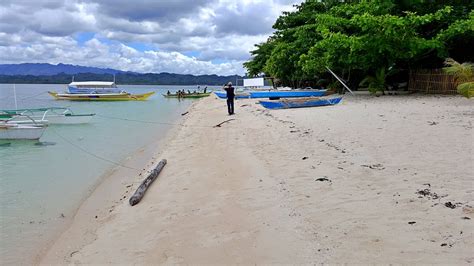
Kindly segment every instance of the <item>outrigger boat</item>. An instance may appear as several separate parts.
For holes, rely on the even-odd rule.
[[[33,119],[34,123],[46,124],[82,124],[89,123],[95,115],[94,113],[84,114],[76,114],[72,112],[72,110],[66,107],[48,107],[46,108],[37,108],[5,110],[1,110],[0,121],[3,117],[9,118],[8,123],[27,124],[31,123]]]
[[[236,92],[235,95],[235,99],[246,99],[250,98],[250,94],[247,92]],[[227,98],[227,94],[226,91],[214,91],[214,94],[218,97],[222,99],[226,99]]]
[[[258,101],[262,106],[268,109],[282,109],[293,108],[314,107],[321,106],[334,105],[338,104],[342,99],[342,97],[328,98],[304,97],[306,98],[289,99],[285,99],[273,101]]]
[[[325,95],[327,90],[321,90],[313,89],[309,87],[305,89],[297,89],[293,90],[290,88],[282,90],[276,88],[273,82],[272,87],[265,85],[265,80],[270,78],[259,77],[257,78],[253,78],[243,79],[243,92],[236,92],[236,99],[243,98],[268,98],[272,99],[285,98],[310,97],[319,97]],[[214,93],[219,97],[223,99],[227,98],[226,91],[219,91]]]
[[[253,91],[249,92],[250,94],[250,98],[288,98],[309,97],[319,97],[325,95],[325,94],[327,90],[315,90],[311,89],[311,90],[279,90],[257,91]]]
[[[238,93],[236,93],[236,99],[249,98],[287,98],[308,97],[317,97],[325,95],[327,90],[290,90],[286,91],[274,90],[269,90],[265,91],[253,91]],[[226,99],[227,95],[225,91],[217,91],[213,93],[215,93],[218,97],[222,99]]]
[[[68,93],[75,94],[94,94],[115,93],[120,93],[124,91],[120,89],[116,86],[115,82],[93,81],[86,81],[84,82],[72,82],[68,85],[67,90],[68,88]]]
[[[188,94],[190,93],[185,93],[180,95],[176,94],[162,94],[164,97],[169,98],[199,98],[208,97],[211,93],[212,92],[209,92],[205,93],[194,93]]]
[[[22,124],[11,122],[13,116],[5,113],[0,113],[0,140],[39,140],[48,125],[36,123],[35,121],[31,119],[28,124]]]
[[[114,82],[95,81],[77,82],[72,81],[67,87],[67,91],[65,93],[47,92],[56,99],[59,100],[84,101],[130,101],[134,100],[141,101],[147,100],[155,92],[151,92],[142,94],[132,94],[118,88]]]
[[[81,94],[61,93],[53,92],[49,91],[48,93],[56,99],[59,100],[83,101],[139,101],[143,101],[147,100],[147,99],[156,92],[150,92],[142,94],[133,94],[125,92],[117,93],[93,94],[95,93],[87,94]]]
[[[38,124],[39,125],[29,124],[22,124],[10,123],[0,122],[0,140],[36,140],[40,139],[47,126]]]

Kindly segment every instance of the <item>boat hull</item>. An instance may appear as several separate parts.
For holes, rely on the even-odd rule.
[[[250,98],[287,98],[306,97],[319,97],[325,95],[326,91],[327,90],[315,90],[307,91],[304,90],[300,91],[254,91],[250,92]]]
[[[246,99],[250,98],[250,94],[248,93],[236,93],[235,95],[235,99]],[[215,91],[214,94],[218,97],[222,99],[227,99],[227,93],[224,91]]]
[[[62,94],[54,92],[48,92],[51,96],[58,100],[82,101],[143,101],[147,100],[147,99],[156,92],[152,92],[141,94],[131,94],[127,93],[111,94],[74,94],[62,93]]]
[[[251,91],[247,93],[236,93],[236,99],[249,98],[287,98],[308,97],[318,97],[322,96],[326,94],[326,90],[296,91]],[[227,95],[225,91],[215,91],[215,95],[222,99],[226,99]]]
[[[305,99],[291,100],[269,101],[259,101],[260,104],[264,107],[268,109],[280,109],[297,108],[314,107],[332,105],[339,104],[342,99],[342,97],[335,97],[337,98],[323,99],[318,98],[312,99]]]
[[[46,128],[46,127],[42,126],[22,125],[10,126],[0,125],[0,139],[3,140],[36,140],[40,139],[44,132]]]

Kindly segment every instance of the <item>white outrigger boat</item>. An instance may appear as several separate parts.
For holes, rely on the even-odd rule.
[[[35,125],[36,124],[21,124],[1,122],[0,125],[0,140],[36,140],[40,139],[47,126],[39,124]]]
[[[27,123],[21,124],[12,122],[11,118],[7,118],[11,115],[0,114],[0,140],[38,140],[43,134],[47,126],[48,125],[36,123],[32,118],[27,125]]]
[[[76,114],[72,112],[73,111],[66,107],[49,107],[45,108],[36,108],[22,109],[4,110],[0,110],[4,119],[4,120],[8,120],[7,123],[20,124],[30,124],[33,122],[37,124],[82,124],[89,123],[95,115],[94,113],[84,114]]]

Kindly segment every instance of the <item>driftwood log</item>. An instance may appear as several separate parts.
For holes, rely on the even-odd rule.
[[[214,126],[214,128],[219,127],[221,127],[222,124],[235,120],[236,119],[229,119],[227,120],[222,122]]]
[[[132,196],[129,200],[130,205],[133,206],[139,203],[140,201],[143,197],[146,191],[158,176],[161,171],[165,165],[166,165],[167,161],[166,159],[162,159],[155,168],[148,176],[140,185]]]

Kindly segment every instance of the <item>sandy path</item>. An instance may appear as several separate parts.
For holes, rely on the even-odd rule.
[[[236,116],[225,115],[225,102],[210,97],[202,100],[191,108],[182,128],[171,138],[163,152],[155,157],[168,159],[168,164],[148,192],[142,202],[133,208],[123,201],[92,227],[80,220],[95,214],[85,211],[79,212],[71,228],[63,234],[43,258],[42,263],[137,263],[313,263],[317,262],[340,263],[470,263],[474,258],[470,252],[474,248],[473,225],[473,178],[473,102],[460,97],[396,96],[375,98],[367,97],[348,98],[337,107],[268,111],[255,104],[255,100],[243,100],[236,103]],[[130,196],[132,190],[123,188],[116,197]],[[230,118],[236,119],[217,128],[211,126]],[[130,182],[136,187],[142,177],[137,177]],[[451,202],[456,208],[446,208],[446,202]],[[424,188],[427,195],[416,194]]]

